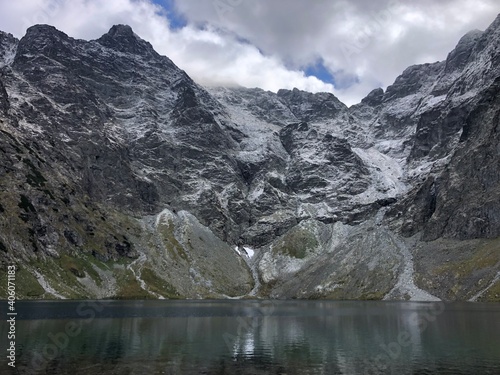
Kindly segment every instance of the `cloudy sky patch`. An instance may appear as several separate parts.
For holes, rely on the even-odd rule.
[[[443,60],[465,33],[473,29],[485,29],[500,11],[500,3],[496,0],[391,0],[383,1],[361,0],[350,1],[342,0],[136,0],[0,0],[0,29],[21,38],[28,26],[40,23],[52,24],[74,38],[95,39],[108,31],[113,24],[129,24],[139,36],[151,42],[157,51],[168,56],[198,82],[207,85],[239,85],[276,91],[280,88],[298,88],[314,92],[325,91],[332,92],[348,105],[359,102],[368,92],[377,87],[387,87],[407,67],[414,64]]]

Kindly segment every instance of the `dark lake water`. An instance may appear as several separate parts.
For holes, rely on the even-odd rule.
[[[6,302],[2,302],[0,374],[189,374],[332,374],[446,374],[461,375],[500,374],[500,304],[450,303],[301,301],[108,301],[16,302],[16,368],[9,368],[5,354],[7,346]]]

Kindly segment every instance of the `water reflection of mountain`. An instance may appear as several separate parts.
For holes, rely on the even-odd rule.
[[[190,301],[166,307],[147,302],[142,306],[149,316],[141,317],[131,311],[123,311],[124,305],[117,304],[116,315],[127,316],[122,318],[97,318],[90,322],[75,318],[57,319],[23,320],[18,322],[18,342],[24,344],[19,348],[17,374],[69,374],[73,375],[114,374],[361,374],[383,374],[391,372],[401,374],[434,374],[445,373],[462,374],[487,373],[500,368],[499,347],[494,333],[499,331],[500,312],[491,305],[479,305],[471,310],[470,305],[451,305],[429,320],[429,304],[410,303],[318,302],[276,302],[271,306],[253,302],[232,303],[204,302],[197,316],[184,316],[190,311]],[[60,334],[70,322],[81,324],[82,330],[77,336],[69,338],[64,347],[57,350],[57,355],[51,355],[54,343],[64,344]],[[33,360],[45,354],[46,360],[38,371],[33,372]],[[398,348],[394,346],[402,332],[408,335],[408,345]],[[111,303],[107,314],[112,317],[115,307]],[[421,323],[426,316],[428,320],[426,328]],[[210,309],[213,316],[207,316]]]

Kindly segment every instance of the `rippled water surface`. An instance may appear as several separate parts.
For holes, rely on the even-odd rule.
[[[263,374],[472,374],[500,374],[500,304],[387,302],[257,301],[230,300],[226,301],[123,301],[87,302],[73,301],[51,302],[17,302],[16,343],[16,369],[8,367],[4,354],[0,360],[0,373],[27,374]],[[0,337],[2,353],[6,352],[8,326],[2,317]],[[5,301],[1,313],[6,316]]]

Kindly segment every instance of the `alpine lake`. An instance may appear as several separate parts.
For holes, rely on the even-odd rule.
[[[2,354],[0,364],[1,374],[69,374],[73,375],[112,374],[233,374],[237,375],[258,374],[346,374],[436,374],[465,375],[500,374],[500,303],[396,302],[372,301],[248,300],[158,300],[136,301],[115,300],[111,301],[16,301],[15,367],[8,366],[9,325],[4,318],[0,330]],[[7,302],[2,301],[2,315],[7,317]]]

